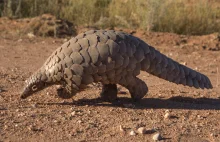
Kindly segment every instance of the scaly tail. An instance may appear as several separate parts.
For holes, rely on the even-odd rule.
[[[211,83],[208,77],[202,74],[183,65],[182,65],[175,61],[167,57],[156,50],[152,47],[147,45],[145,45],[145,49],[147,48],[148,53],[145,53],[145,59],[141,62],[141,66],[142,70],[146,71],[156,76],[177,84],[181,84],[186,85],[192,87],[205,89],[204,88],[210,89],[213,88]]]

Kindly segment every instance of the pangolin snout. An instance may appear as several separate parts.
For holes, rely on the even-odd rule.
[[[21,94],[20,97],[22,99],[26,99],[29,95],[30,97],[30,89],[26,88],[19,94]]]

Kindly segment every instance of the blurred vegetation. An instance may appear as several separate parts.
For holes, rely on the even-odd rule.
[[[98,28],[120,27],[124,28],[137,29],[141,29],[150,31],[171,32],[182,34],[191,34],[196,35],[207,34],[215,32],[220,32],[220,2],[216,0],[150,0],[0,0],[0,16],[5,16],[15,18],[34,17],[45,13],[49,13],[54,15],[59,18],[68,20],[72,22],[77,26],[94,26]]]

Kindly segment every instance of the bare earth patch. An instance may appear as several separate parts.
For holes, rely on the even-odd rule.
[[[134,34],[153,46],[161,52],[175,60],[207,75],[210,79],[214,87],[212,90],[201,90],[174,84],[155,77],[145,72],[141,72],[139,77],[147,83],[149,87],[149,93],[140,103],[133,103],[126,89],[121,88],[118,102],[112,103],[103,102],[98,98],[101,91],[99,87],[91,86],[85,91],[78,93],[73,99],[65,100],[58,98],[55,91],[55,87],[51,87],[44,90],[25,100],[19,100],[19,93],[23,86],[25,80],[36,70],[41,66],[49,55],[58,47],[63,43],[63,39],[34,37],[30,39],[26,37],[1,36],[0,41],[0,141],[101,141],[153,141],[153,136],[159,132],[162,137],[162,141],[183,142],[187,141],[202,142],[208,142],[219,141],[220,136],[220,52],[218,51],[219,41],[219,37],[215,34],[204,36],[198,36],[194,37],[188,36],[182,36],[166,33],[150,33],[136,32]],[[144,134],[140,134],[137,129],[143,126],[146,130]],[[131,135],[131,131],[134,131],[134,135]],[[214,48],[217,50],[210,50]]]

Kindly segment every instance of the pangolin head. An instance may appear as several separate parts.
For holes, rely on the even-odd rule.
[[[25,86],[21,93],[21,94],[20,98],[23,99],[25,99],[35,93],[47,87],[48,85],[48,83],[44,80],[46,79],[42,78],[43,74],[38,71],[35,73],[25,81]]]

